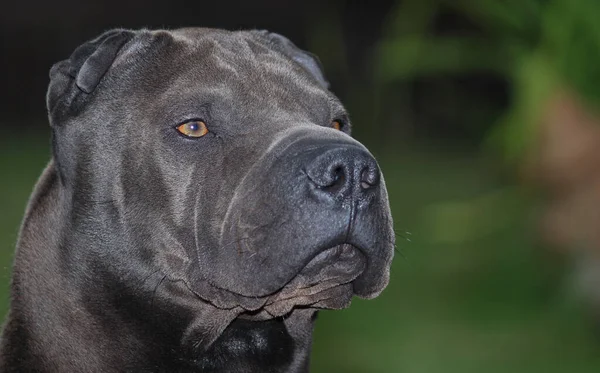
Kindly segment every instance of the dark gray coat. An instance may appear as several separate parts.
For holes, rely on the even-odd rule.
[[[279,35],[261,31],[237,32],[203,29],[185,29],[173,31],[112,30],[77,48],[70,58],[53,66],[47,101],[52,130],[53,157],[37,184],[24,218],[14,264],[11,307],[0,345],[0,372],[307,372],[313,322],[317,310],[346,308],[354,294],[367,299],[378,295],[388,282],[394,237],[386,190],[377,164],[365,147],[351,137],[348,116],[338,99],[330,92],[316,60]],[[188,137],[177,128],[188,122],[205,124],[208,132],[200,137]]]

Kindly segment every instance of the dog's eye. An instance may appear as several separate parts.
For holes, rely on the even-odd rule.
[[[188,137],[197,138],[201,137],[207,134],[208,130],[205,122],[198,120],[194,120],[182,124],[176,127],[177,131],[184,135]]]
[[[332,127],[333,128],[339,131],[340,130],[342,129],[343,125],[343,123],[339,120],[334,120],[331,125]]]

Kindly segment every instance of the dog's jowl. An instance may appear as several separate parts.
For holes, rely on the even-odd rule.
[[[174,31],[112,30],[78,47],[69,58],[52,66],[47,100],[53,147],[52,157],[33,192],[22,225],[13,268],[11,305],[0,343],[0,372],[308,372],[313,323],[318,309],[340,309],[348,306],[352,297],[374,298],[387,286],[394,241],[388,197],[378,164],[366,148],[350,136],[350,122],[344,107],[330,91],[316,58],[301,50],[283,36],[263,31],[232,32],[206,29],[183,29]]]

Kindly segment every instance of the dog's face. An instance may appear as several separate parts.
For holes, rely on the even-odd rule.
[[[350,136],[350,123],[343,105],[328,89],[315,60],[278,35],[261,32],[233,32],[199,29],[171,31],[115,31],[79,48],[70,59],[54,67],[48,101],[54,136],[55,155],[63,185],[73,193],[77,213],[86,214],[84,207],[103,210],[102,217],[87,216],[93,226],[107,228],[101,238],[119,248],[106,253],[115,268],[131,266],[165,274],[169,279],[182,280],[196,295],[218,308],[237,309],[251,318],[266,319],[287,314],[295,307],[343,308],[354,294],[368,299],[379,294],[388,282],[394,237],[386,190],[378,165],[366,148]]]

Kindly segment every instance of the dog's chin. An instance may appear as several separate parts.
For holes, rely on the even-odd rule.
[[[213,305],[205,309],[213,320],[213,326],[209,330],[196,328],[196,324],[191,325],[184,342],[194,346],[193,351],[200,347],[205,348],[216,342],[219,346],[216,351],[233,346],[229,344],[230,338],[245,330],[262,335],[261,330],[268,334],[275,330],[278,334],[284,326],[291,334],[300,333],[310,327],[312,321],[311,317],[320,309],[342,309],[348,307],[355,293],[354,282],[367,269],[367,260],[362,251],[349,244],[342,244],[320,251],[286,284],[277,291],[263,298],[251,298],[241,295],[236,296],[219,290],[218,294],[228,296],[224,301],[241,302],[228,307],[222,307],[212,302],[203,303]],[[242,301],[256,300],[256,307],[245,307]],[[206,315],[202,314],[198,317],[206,324]],[[203,344],[196,341],[202,340]]]
[[[271,295],[263,307],[257,311],[241,313],[240,318],[251,320],[265,320],[285,316],[297,308],[332,309],[342,309],[348,307],[354,294],[353,281],[362,274],[366,267],[367,260],[364,254],[357,248],[349,244],[341,244],[324,250],[311,259],[307,265],[299,271],[295,277],[279,291]]]

